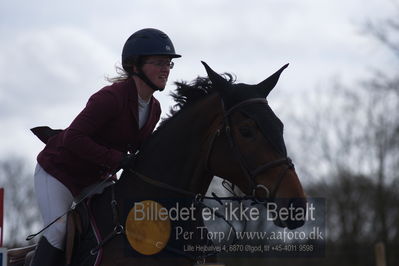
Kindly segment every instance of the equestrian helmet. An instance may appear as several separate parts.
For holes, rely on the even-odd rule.
[[[182,56],[175,53],[174,45],[168,36],[163,32],[157,29],[149,28],[145,28],[134,33],[129,37],[124,45],[122,52],[122,65],[125,70],[127,70],[128,65],[127,65],[130,60],[141,56],[160,55],[164,55],[168,56],[172,58],[177,58]]]

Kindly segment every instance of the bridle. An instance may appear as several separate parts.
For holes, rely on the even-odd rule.
[[[247,165],[246,161],[243,155],[235,141],[231,131],[231,115],[241,107],[252,104],[264,104],[268,105],[268,101],[264,98],[254,98],[243,101],[233,106],[227,110],[225,110],[225,105],[221,97],[221,102],[223,113],[221,124],[212,136],[210,142],[208,150],[206,154],[205,163],[205,169],[209,170],[209,161],[214,145],[215,139],[221,135],[221,130],[224,129],[229,145],[232,150],[234,155],[238,161],[241,169],[249,183],[252,199],[258,203],[265,203],[263,202],[274,200],[277,192],[288,170],[294,168],[294,165],[289,157],[283,157],[283,158],[271,161],[259,166],[255,169],[251,170]],[[260,174],[270,169],[281,166],[282,165],[286,166],[280,174],[276,182],[271,189],[268,188],[264,185],[257,183],[255,179]],[[257,196],[257,191],[263,190],[266,196],[261,199]]]
[[[229,109],[225,111],[225,106],[222,97],[221,102],[223,113],[222,120],[220,124],[211,136],[205,156],[204,163],[204,168],[207,172],[212,173],[209,167],[209,163],[216,138],[220,136],[223,128],[225,130],[229,145],[240,165],[241,169],[249,183],[251,194],[241,198],[244,199],[248,199],[261,204],[269,201],[273,201],[280,186],[289,169],[294,169],[294,165],[291,159],[286,156],[279,159],[268,162],[252,170],[248,167],[244,157],[235,141],[231,131],[230,115],[243,106],[251,104],[268,104],[268,101],[264,98],[254,98],[243,101],[233,106]],[[219,197],[209,197],[170,185],[142,174],[132,169],[127,169],[132,173],[143,181],[152,185],[176,192],[183,195],[194,197],[196,201],[208,198],[215,199],[223,199]],[[260,174],[273,168],[281,166],[281,165],[285,165],[276,182],[271,189],[262,184],[257,183],[255,179]],[[261,198],[257,196],[257,190],[263,190],[266,196]]]

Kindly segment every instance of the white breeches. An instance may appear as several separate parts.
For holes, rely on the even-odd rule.
[[[36,166],[34,177],[35,192],[39,207],[43,220],[45,226],[64,213],[69,209],[73,201],[73,197],[70,191],[58,180],[49,174],[38,164]],[[51,245],[59,249],[64,250],[65,245],[66,227],[66,215],[45,230],[43,234]]]

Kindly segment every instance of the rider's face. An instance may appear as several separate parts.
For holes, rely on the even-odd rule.
[[[142,69],[143,73],[158,87],[161,88],[165,88],[167,82],[171,67],[170,61],[171,63],[171,61],[170,57],[166,56],[150,56],[145,59]]]

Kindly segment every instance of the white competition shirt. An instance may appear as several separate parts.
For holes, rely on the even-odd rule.
[[[141,129],[145,124],[148,118],[149,112],[149,103],[151,99],[151,98],[147,101],[143,100],[138,94],[138,107],[139,125],[139,129]]]

